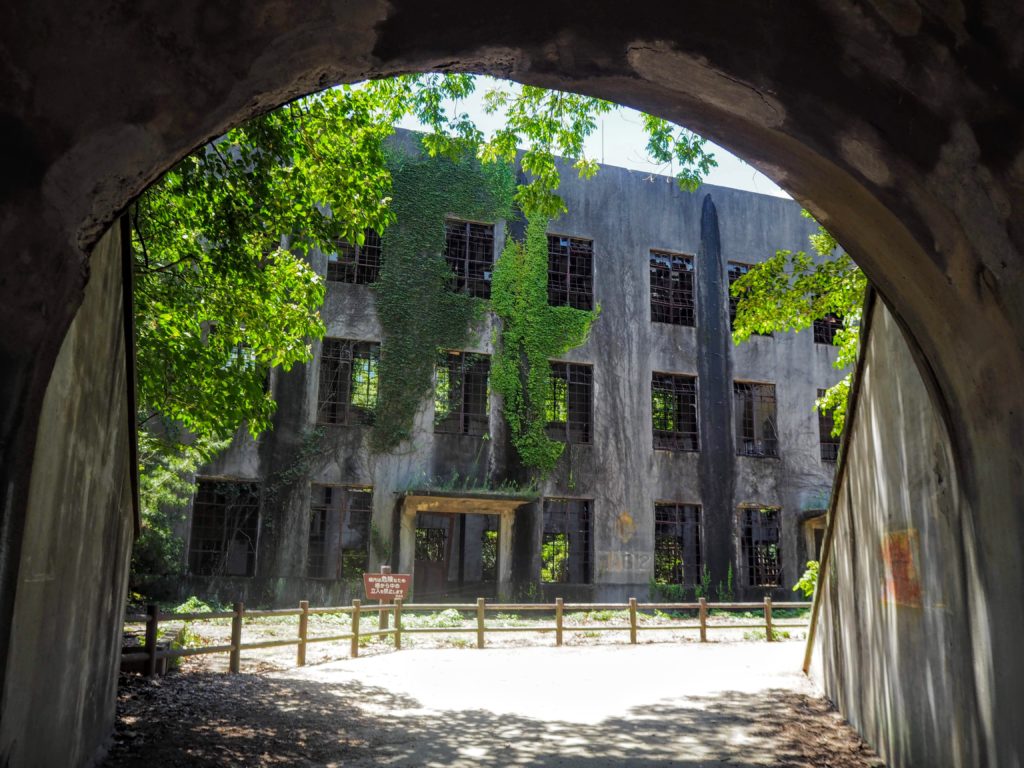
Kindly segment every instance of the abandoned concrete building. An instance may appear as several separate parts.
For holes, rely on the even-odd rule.
[[[829,419],[818,417],[813,401],[841,375],[833,368],[835,319],[816,322],[813,332],[756,336],[736,347],[729,336],[736,303],[727,295],[730,281],[780,248],[804,250],[813,227],[793,201],[707,185],[694,194],[678,190],[671,178],[605,166],[593,181],[569,180],[562,190],[569,212],[547,226],[547,303],[601,311],[586,342],[553,362],[545,408],[548,436],[566,444],[555,470],[538,483],[526,484],[508,438],[501,400],[488,384],[496,321],[490,312],[465,349],[444,350],[437,361],[433,395],[421,399],[411,439],[392,451],[374,453],[368,439],[379,390],[378,364],[388,345],[376,309],[375,283],[387,254],[373,231],[361,246],[340,244],[337,253],[315,256],[329,287],[322,313],[328,332],[301,370],[274,373],[270,385],[279,404],[274,431],[255,442],[243,433],[215,463],[203,469],[181,533],[187,543],[188,578],[177,585],[185,593],[254,601],[334,603],[361,595],[360,573],[386,563],[413,576],[415,598],[495,596],[608,600],[663,595],[693,594],[703,581],[709,597],[794,599],[791,587],[818,550],[838,446]],[[524,221],[477,221],[455,209],[434,223],[445,232],[445,257],[454,274],[450,289],[488,299],[494,265],[508,236],[521,240]]]

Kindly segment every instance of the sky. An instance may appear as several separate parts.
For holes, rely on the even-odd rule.
[[[661,174],[674,175],[671,166],[651,161],[643,150],[647,142],[640,115],[637,111],[624,107],[599,119],[599,129],[586,141],[587,156],[605,164]],[[758,193],[784,197],[790,196],[763,174],[722,148],[709,141],[707,146],[718,162],[718,167],[712,169],[705,181],[711,184]],[[488,88],[489,78],[480,77],[475,92],[469,99],[458,103],[458,110],[467,112],[486,135],[499,126],[501,121],[499,115],[487,115],[483,108],[483,94]],[[409,117],[399,123],[400,127],[415,130],[425,130],[415,118]]]

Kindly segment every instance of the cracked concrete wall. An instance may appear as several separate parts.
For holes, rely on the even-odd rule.
[[[727,261],[759,262],[780,248],[806,250],[815,225],[799,215],[800,207],[793,201],[706,185],[694,193],[681,192],[670,178],[606,166],[590,182],[568,177],[561,188],[570,212],[549,225],[549,231],[594,241],[594,299],[603,309],[587,343],[561,359],[593,365],[592,443],[568,446],[553,474],[540,487],[543,496],[592,499],[592,585],[543,585],[542,594],[577,599],[646,599],[653,574],[654,504],[660,501],[702,505],[702,549],[714,583],[725,582],[732,563],[737,597],[795,599],[790,588],[804,569],[798,522],[806,511],[826,509],[833,466],[820,460],[817,415],[812,406],[818,389],[830,386],[842,375],[831,366],[836,349],[814,343],[810,331],[755,338],[737,348],[730,338],[727,289]],[[374,523],[382,533],[394,531],[397,493],[413,485],[452,474],[500,483],[516,470],[505,453],[504,424],[497,396],[491,397],[491,438],[433,433],[433,401],[425,399],[417,415],[413,440],[389,455],[372,455],[367,448],[368,427],[315,425],[320,344],[316,343],[312,363],[276,376],[273,387],[280,404],[273,432],[262,438],[257,465],[251,439],[245,437],[202,475],[257,480],[272,486],[314,427],[326,433],[315,460],[298,482],[267,500],[265,492],[257,579],[190,579],[181,587],[224,598],[269,599],[279,603],[349,598],[342,584],[303,578],[311,482],[374,487]],[[698,376],[701,451],[696,454],[653,450],[650,383],[654,371]],[[649,253],[654,248],[693,256],[698,319],[695,328],[650,322]],[[780,458],[736,456],[732,386],[735,379],[769,382],[776,386]],[[782,587],[775,589],[747,588],[740,542],[740,507],[751,503],[782,508]],[[380,342],[381,334],[370,286],[329,283],[323,313],[328,336]],[[516,570],[519,581],[538,582],[542,512],[536,504],[522,510]],[[491,317],[476,334],[471,350],[491,353]],[[495,254],[500,254],[507,226],[497,222]],[[321,274],[327,269],[324,256],[313,257]],[[371,552],[371,569],[381,561],[380,553]]]
[[[821,586],[822,598],[818,648],[826,693],[891,766],[1019,766],[1024,748],[1022,729],[997,730],[997,696],[1020,696],[1013,678],[1000,675],[1000,661],[993,649],[985,609],[990,597],[980,585],[1003,574],[1003,562],[981,550],[947,429],[893,314],[879,300],[875,305],[859,383],[860,387],[837,492],[833,552]],[[1003,606],[1008,611],[1019,610],[1019,604]]]

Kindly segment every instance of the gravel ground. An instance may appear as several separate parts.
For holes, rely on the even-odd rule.
[[[798,671],[804,645],[796,642],[676,644],[466,649],[412,649],[263,674],[178,673],[152,681],[126,676],[119,697],[117,729],[107,766],[477,766],[481,765],[598,766],[827,766],[845,768],[882,765],[878,759]]]

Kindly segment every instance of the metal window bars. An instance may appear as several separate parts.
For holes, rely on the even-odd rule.
[[[379,344],[374,342],[361,342],[344,339],[328,339],[323,340],[320,364],[317,415],[317,423],[347,425],[372,423],[378,396],[378,384]]]
[[[355,284],[370,284],[377,281],[381,267],[382,247],[381,238],[377,232],[367,228],[364,232],[364,243],[360,245],[343,240],[336,241],[336,251],[327,255],[327,281]]]
[[[691,586],[699,583],[702,563],[701,554],[700,520],[701,508],[697,505],[668,503],[656,503],[655,508],[655,530],[654,575],[655,581],[660,584],[683,584]]]
[[[587,584],[592,580],[591,539],[591,501],[583,499],[567,499],[549,498],[544,500],[544,517],[541,554],[541,582]]]
[[[494,260],[494,225],[483,224],[449,219],[445,223],[445,257],[454,275],[453,289],[457,292],[485,299],[490,298],[491,282]]]
[[[259,485],[255,483],[199,480],[193,502],[188,559],[190,573],[198,575],[254,576],[259,524]]]
[[[592,412],[592,366],[561,362],[551,362],[550,384],[545,409],[547,421],[547,434],[552,439],[574,444],[589,444],[591,440]]]
[[[306,575],[310,578],[345,579],[359,578],[368,566],[370,521],[372,513],[372,488],[321,485],[313,484],[311,491],[310,521],[306,565]]]
[[[823,318],[813,320],[813,339],[815,344],[832,345],[836,344],[835,338],[838,331],[842,328],[844,323],[841,317],[833,313],[829,313]]]
[[[548,303],[552,306],[567,306],[590,311],[593,307],[593,241],[556,235],[548,235]]]
[[[728,289],[729,306],[730,328],[734,330],[738,304],[738,299],[733,296],[731,289],[733,284],[742,276],[748,273],[752,265],[743,263],[730,261],[728,264]],[[754,333],[757,335],[768,337],[773,337],[772,333]]]
[[[489,381],[490,361],[487,355],[463,352],[448,352],[442,354],[437,369],[435,393],[435,432],[474,435],[486,435],[489,428]]]
[[[697,416],[697,394],[695,377],[677,374],[653,373],[651,387],[653,445],[655,449],[674,451],[699,451],[699,432]]]
[[[744,508],[741,540],[747,573],[747,585],[753,587],[772,587],[781,586],[780,510],[776,508]]]
[[[691,256],[661,251],[651,250],[649,259],[650,279],[650,301],[652,322],[689,326],[695,326],[694,276],[694,262]]]
[[[756,457],[778,457],[778,441],[775,388],[773,384],[742,382],[734,382],[734,412],[737,449],[738,455]]]

